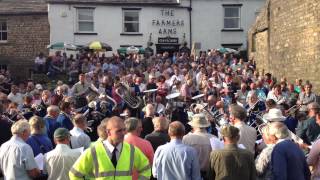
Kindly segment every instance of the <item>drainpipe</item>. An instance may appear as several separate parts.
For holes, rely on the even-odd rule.
[[[190,21],[189,28],[190,35],[189,38],[190,36],[189,42],[190,40],[190,49],[192,46],[192,0],[190,0],[189,7],[188,6],[189,16],[189,23]]]

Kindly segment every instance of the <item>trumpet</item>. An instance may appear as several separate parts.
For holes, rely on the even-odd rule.
[[[117,95],[119,95],[128,105],[130,107],[134,109],[138,108],[140,106],[142,102],[141,98],[136,96],[137,97],[132,96],[131,93],[129,85],[126,83],[120,82],[120,85],[116,91],[115,91]]]

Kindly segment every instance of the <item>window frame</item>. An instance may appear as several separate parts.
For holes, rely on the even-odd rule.
[[[95,13],[94,15],[95,11],[94,12],[95,8],[91,7],[75,7],[76,9],[76,32],[81,33],[94,33],[95,31]],[[87,10],[91,10],[92,12],[92,21],[90,20],[80,20],[79,17],[79,11],[84,9]],[[93,25],[92,29],[94,30],[90,31],[84,31],[80,30],[80,22],[92,22],[92,27]]]
[[[8,41],[8,23],[6,19],[0,19],[0,43],[7,43]],[[5,31],[6,35],[7,33],[6,40],[3,40],[2,37],[2,33],[4,33]],[[6,30],[2,30],[2,24],[3,22],[6,23]]]
[[[240,30],[241,28],[241,6],[243,5],[223,5],[223,29],[226,30]],[[227,17],[225,16],[226,12],[226,9],[229,9],[227,8],[232,9],[238,9],[239,13],[239,16],[237,17],[233,16],[235,17]],[[238,21],[238,27],[231,27],[233,28],[226,27],[226,25],[225,20],[228,19],[237,19]]]
[[[140,17],[141,9],[139,8],[135,9],[122,9],[122,33],[125,34],[141,34],[141,28]],[[126,32],[125,29],[125,24],[128,23],[138,23],[138,31],[136,32]],[[125,16],[126,12],[136,12],[138,15],[138,21],[125,21]]]

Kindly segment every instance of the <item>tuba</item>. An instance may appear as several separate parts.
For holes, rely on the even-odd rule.
[[[130,107],[134,109],[138,108],[141,105],[142,101],[140,98],[141,97],[133,96],[131,95],[131,91],[129,85],[126,83],[120,82],[120,84],[117,90],[115,91],[117,95],[119,95],[128,105]]]

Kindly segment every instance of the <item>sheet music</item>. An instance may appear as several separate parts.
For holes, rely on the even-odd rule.
[[[40,170],[43,170],[44,166],[44,155],[42,153],[38,154],[35,158],[35,161],[37,165]]]

